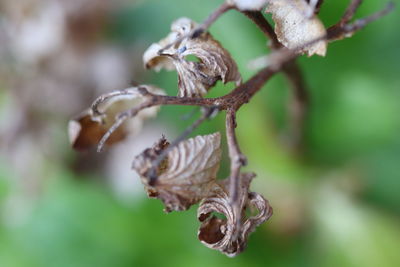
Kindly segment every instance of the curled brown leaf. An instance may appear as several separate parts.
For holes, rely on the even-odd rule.
[[[100,104],[97,111],[101,114],[94,114],[93,110],[89,108],[73,119],[69,121],[68,128],[68,133],[71,146],[75,149],[82,150],[88,149],[97,145],[103,136],[114,123],[118,114],[142,103],[148,99],[140,93],[138,87],[133,87],[123,90],[127,94],[122,94]],[[145,119],[153,117],[157,114],[159,107],[152,107],[141,111],[131,120],[126,122],[113,132],[106,142],[107,145],[111,145],[124,139],[128,133],[131,134],[136,134],[142,127],[143,122]],[[149,92],[160,94],[164,94],[162,90],[153,86],[143,85]]]
[[[172,70],[174,65],[178,73],[179,96],[184,97],[200,97],[205,95],[212,86],[220,79],[223,83],[234,81],[238,86],[241,81],[241,77],[235,62],[227,50],[207,32],[205,32],[194,38],[190,37],[189,33],[197,27],[197,24],[188,18],[181,18],[173,22],[170,34],[159,42],[150,46],[144,54],[143,59],[146,68],[158,70],[163,69]],[[169,44],[175,44],[165,50],[160,54],[160,49]]]
[[[170,144],[162,137],[152,148],[147,149],[134,159],[133,168],[140,174],[142,182],[150,197],[158,198],[165,204],[165,212],[186,210],[192,205],[198,202],[209,195],[216,188],[216,175],[219,168],[221,155],[220,142],[220,133],[216,133],[208,135],[195,137],[182,142],[168,152],[167,156],[158,167],[157,172],[157,179],[155,183],[150,186],[147,174],[152,165],[152,161],[160,155]]]
[[[229,194],[227,187],[224,183],[220,183],[219,190],[214,190],[216,194],[205,199],[200,203],[198,211],[198,218],[202,223],[198,233],[199,240],[205,245],[210,248],[218,250],[231,257],[235,256],[244,250],[247,244],[247,240],[250,233],[254,231],[256,227],[266,221],[272,214],[272,209],[269,205],[268,201],[258,194],[253,192],[249,192],[249,186],[254,174],[248,173],[241,174],[241,185],[239,195],[239,207],[232,206],[230,201]],[[246,211],[249,209],[256,209],[258,213],[254,216],[246,217]],[[221,214],[226,218],[222,219],[212,214],[217,213]]]

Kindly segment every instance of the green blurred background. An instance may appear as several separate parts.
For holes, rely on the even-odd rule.
[[[223,1],[201,0],[155,0],[129,1],[75,0],[67,1],[47,0],[3,1],[0,6],[0,266],[275,266],[386,266],[391,267],[400,266],[400,77],[400,41],[398,8],[391,14],[370,25],[352,38],[331,44],[326,57],[299,58],[312,100],[307,118],[304,154],[294,156],[288,145],[288,109],[290,88],[282,75],[277,75],[238,113],[238,133],[240,145],[249,160],[248,171],[255,171],[258,175],[252,185],[252,190],[262,193],[274,208],[274,216],[252,234],[246,251],[233,259],[205,247],[196,238],[198,226],[195,206],[186,212],[163,214],[161,201],[147,198],[135,173],[130,170],[130,162],[141,150],[153,144],[162,133],[172,140],[194,119],[182,120],[182,115],[190,113],[194,108],[180,107],[163,107],[157,119],[147,122],[142,132],[124,143],[99,154],[92,152],[80,153],[70,150],[66,127],[69,119],[88,106],[95,97],[104,92],[128,87],[130,80],[159,85],[171,95],[177,94],[176,72],[156,72],[143,70],[141,57],[146,47],[167,35],[172,20],[185,16],[200,22]],[[239,13],[231,11],[215,23],[209,31],[231,52],[245,80],[255,73],[247,67],[249,61],[267,53],[266,39],[251,22]],[[325,1],[320,16],[326,26],[337,22],[349,1]],[[219,114],[215,119],[202,125],[193,135],[224,131],[224,114]],[[383,7],[383,1],[365,0],[356,17],[365,16]],[[223,95],[234,87],[218,85],[209,96]],[[219,178],[229,175],[226,147]]]

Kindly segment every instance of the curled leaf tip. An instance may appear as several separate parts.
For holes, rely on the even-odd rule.
[[[79,150],[86,150],[95,146],[101,142],[104,136],[116,121],[118,114],[139,105],[147,100],[147,97],[141,93],[141,88],[145,88],[149,92],[160,94],[165,94],[162,90],[153,86],[143,85],[140,87],[133,87],[118,91],[111,92],[104,96],[98,98],[95,102],[94,107],[87,109],[76,117],[69,121],[68,126],[68,134],[70,143],[73,148]],[[152,107],[138,113],[132,120],[126,121],[111,133],[102,145],[111,145],[124,139],[128,134],[135,134],[140,131],[144,120],[155,116],[158,111],[159,107]]]
[[[171,28],[171,32],[168,36],[157,43],[153,43],[145,52],[143,56],[144,64],[146,68],[158,71],[162,69],[171,70],[175,69],[178,73],[179,96],[184,97],[203,97],[215,84],[219,79],[224,83],[234,81],[238,86],[241,82],[241,77],[236,64],[228,51],[217,41],[212,37],[210,33],[201,31],[193,38],[189,34],[198,27],[197,23],[187,18],[180,18],[172,23]],[[195,61],[190,60],[189,57],[195,57]]]
[[[230,257],[235,256],[244,250],[247,244],[248,236],[252,232],[261,224],[270,218],[272,214],[272,209],[267,200],[257,193],[253,192],[249,192],[249,185],[254,176],[252,173],[245,173],[241,175],[241,185],[239,195],[239,206],[237,207],[230,202],[229,193],[226,179],[221,184],[219,190],[216,190],[214,195],[203,200],[200,204],[198,211],[198,218],[201,224],[198,234],[199,240],[208,247],[220,251]],[[256,210],[258,214],[247,217],[245,212],[251,210]],[[222,219],[214,215],[216,213],[221,214],[224,218]]]

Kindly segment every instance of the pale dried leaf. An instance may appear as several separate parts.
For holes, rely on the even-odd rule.
[[[144,151],[143,153],[136,157],[133,163],[133,168],[141,175],[143,183],[150,197],[159,198],[165,205],[165,212],[185,210],[210,194],[216,186],[216,175],[219,168],[221,155],[220,142],[220,133],[216,133],[208,135],[195,137],[181,142],[168,153],[166,158],[160,165],[157,171],[157,179],[154,185],[150,185],[148,177],[145,176],[152,166],[152,162],[161,152],[169,146],[168,142],[163,138],[152,148]]]
[[[143,58],[145,66],[157,70],[164,68],[171,71],[171,62],[174,66],[178,73],[179,96],[192,97],[200,97],[205,95],[212,86],[220,79],[224,84],[233,80],[238,86],[241,82],[241,77],[236,64],[227,50],[224,49],[219,42],[214,39],[209,33],[204,33],[195,38],[185,38],[179,42],[176,42],[173,46],[166,50],[160,56],[156,50],[176,41],[190,33],[194,29],[196,28],[197,24],[188,18],[180,18],[173,23],[171,27],[171,32],[167,37],[156,44],[152,44],[145,53]],[[195,57],[197,61],[192,61],[188,59],[190,56]]]
[[[162,40],[158,43],[154,43],[147,49],[143,55],[143,61],[146,69],[153,69],[157,72],[158,72],[162,69],[167,69],[165,70],[171,71],[175,69],[175,66],[171,58],[163,56],[159,56],[158,53],[162,48],[175,40],[174,34],[169,34],[166,38]]]
[[[227,179],[222,182],[218,191],[214,189],[216,195],[203,200],[200,205],[198,211],[198,218],[202,223],[198,235],[201,242],[208,247],[214,249],[218,250],[231,257],[235,256],[244,250],[247,244],[247,240],[250,233],[254,231],[256,227],[267,220],[272,214],[272,209],[264,198],[259,194],[252,192],[248,192],[250,183],[255,174],[246,173],[241,175],[241,184],[239,194],[239,205],[238,209],[232,206],[230,202],[229,193],[227,189]],[[254,208],[258,211],[257,215],[246,218],[246,210]],[[216,212],[224,215],[226,219],[221,219],[212,214]]]
[[[228,0],[227,2],[237,7],[239,10],[244,11],[259,11],[265,6],[268,1],[269,0]]]
[[[137,87],[134,87],[123,90],[130,93],[115,97],[101,104],[98,108],[102,115],[94,115],[91,109],[87,109],[75,118],[69,121],[68,128],[68,132],[70,143],[74,149],[85,150],[97,145],[103,136],[114,123],[116,117],[119,113],[134,107],[146,101],[147,97],[144,97],[139,91]],[[143,120],[153,117],[157,114],[159,107],[152,107],[141,111],[131,120],[127,121],[112,133],[106,143],[108,146],[124,139],[129,134],[136,134],[142,128]],[[150,92],[158,94],[165,94],[162,90],[153,86],[143,85]]]
[[[286,47],[290,49],[296,49],[301,48],[299,52],[308,54],[308,56],[315,54],[322,56],[326,55],[327,45],[327,41],[323,40],[313,43],[312,42],[322,37],[326,36],[326,30],[323,24],[316,15],[310,14],[310,7],[305,0],[271,0],[267,6],[266,12],[271,13],[275,24],[275,32],[277,35],[279,41]]]

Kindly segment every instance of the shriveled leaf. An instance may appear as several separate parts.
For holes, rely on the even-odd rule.
[[[171,32],[167,37],[156,44],[152,44],[144,54],[143,60],[146,67],[158,71],[161,69],[171,70],[173,64],[178,73],[179,96],[192,97],[200,97],[205,95],[212,86],[220,79],[224,84],[233,80],[238,86],[242,80],[236,64],[227,50],[224,49],[219,42],[214,39],[209,33],[205,32],[194,38],[188,37],[187,36],[192,30],[196,28],[197,24],[188,18],[180,18],[171,25]],[[158,50],[173,42],[175,44],[164,51],[160,56]],[[183,36],[187,37],[178,42]],[[189,60],[192,56],[195,60]]]
[[[239,194],[239,207],[233,207],[230,202],[229,193],[227,189],[226,180],[220,183],[219,191],[215,190],[216,194],[206,199],[201,202],[198,211],[198,218],[202,223],[198,233],[199,240],[205,245],[210,248],[218,250],[230,257],[235,256],[244,250],[247,244],[247,240],[250,233],[254,231],[256,227],[267,220],[272,214],[272,209],[267,201],[260,195],[253,192],[249,192],[249,186],[254,174],[246,173],[241,175],[241,184]],[[255,208],[259,213],[246,219],[246,210]],[[216,212],[224,215],[226,219],[221,219],[212,214]]]
[[[154,69],[158,73],[161,69],[165,69],[169,71],[175,70],[175,66],[171,58],[163,56],[159,56],[158,53],[162,48],[169,44],[177,40],[177,34],[175,33],[171,33],[164,39],[163,39],[158,43],[154,43],[147,49],[143,55],[143,61],[146,69]]]
[[[237,7],[237,9],[241,10],[242,11],[260,11],[265,6],[268,1],[269,0],[228,0],[228,3],[232,4]]]
[[[152,161],[166,149],[169,145],[167,141],[163,138],[152,148],[145,150],[143,153],[136,157],[133,163],[133,168],[141,175],[143,183],[148,193],[149,197],[159,198],[165,205],[165,212],[185,210],[210,194],[216,186],[216,175],[219,168],[221,155],[220,142],[220,133],[216,133],[208,135],[195,137],[184,141],[179,144],[170,151],[165,159],[160,165],[157,171],[157,179],[155,183],[150,186],[149,181],[148,172],[152,166]]]
[[[286,47],[290,49],[296,49],[301,48],[300,53],[307,53],[309,57],[314,54],[322,56],[326,55],[327,44],[327,40],[321,40],[314,43],[312,42],[322,37],[326,36],[326,30],[323,24],[313,12],[310,13],[310,5],[304,0],[270,0],[267,6],[266,12],[271,13],[275,24],[275,32],[277,35],[279,41]]]
[[[102,115],[95,115],[91,109],[87,109],[75,118],[69,121],[68,128],[68,133],[71,146],[75,149],[82,150],[88,149],[97,145],[103,136],[114,123],[116,117],[119,113],[134,107],[144,102],[147,98],[140,93],[137,87],[133,87],[124,90],[127,94],[120,95],[102,103],[98,108]],[[129,134],[136,134],[142,128],[143,120],[153,117],[157,114],[159,107],[151,107],[140,112],[131,120],[127,121],[112,133],[106,144],[111,145],[124,139]],[[153,86],[147,86],[146,84],[145,88],[150,92],[159,94],[163,94],[162,90]]]

